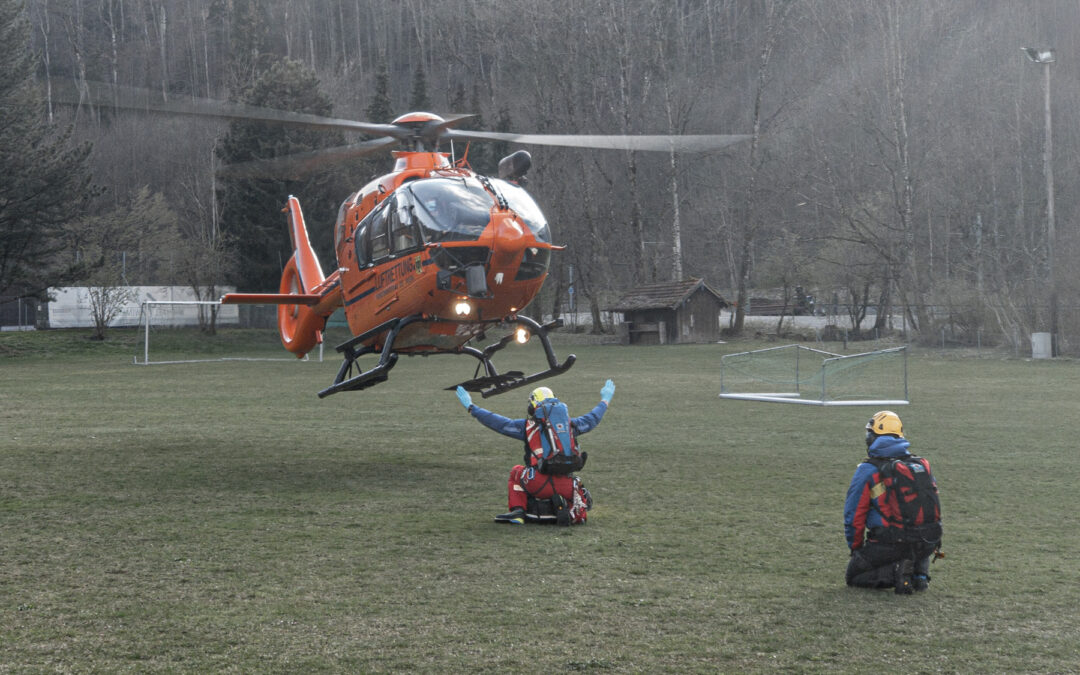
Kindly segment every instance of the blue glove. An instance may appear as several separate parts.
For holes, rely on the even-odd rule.
[[[462,387],[458,386],[456,389],[456,394],[459,400],[464,407],[468,409],[472,406],[472,402],[470,394]]]
[[[601,391],[602,400],[606,403],[610,403],[611,400],[615,391],[615,386],[612,380],[608,379],[605,384]]]

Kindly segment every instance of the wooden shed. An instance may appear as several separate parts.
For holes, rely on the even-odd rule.
[[[719,311],[729,305],[721,296],[699,278],[680,281],[658,283],[642,286],[626,291],[609,309],[623,314],[624,320],[621,326],[623,342],[629,344],[703,343],[719,341],[720,337]]]

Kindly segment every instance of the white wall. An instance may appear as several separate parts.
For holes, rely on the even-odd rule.
[[[47,303],[48,327],[54,328],[93,327],[89,288],[84,287],[49,288],[49,295],[56,299]],[[192,288],[183,286],[129,286],[136,299],[126,303],[110,326],[139,326],[141,303],[146,300],[169,301],[193,301],[197,299]],[[169,309],[177,314],[173,325],[197,325],[197,306],[175,306]],[[217,320],[219,325],[235,325],[239,323],[239,309],[237,305],[221,305]],[[232,292],[233,288],[223,288],[221,293]]]

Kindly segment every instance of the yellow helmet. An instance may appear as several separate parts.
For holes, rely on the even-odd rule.
[[[534,412],[537,406],[543,401],[555,397],[551,389],[547,387],[538,387],[532,391],[529,400],[528,411],[530,415]]]
[[[883,435],[893,435],[899,438],[904,438],[902,422],[897,414],[891,411],[884,410],[876,413],[872,416],[865,427],[868,432],[876,436]]]

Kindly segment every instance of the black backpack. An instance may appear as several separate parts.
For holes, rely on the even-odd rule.
[[[916,541],[931,542],[940,540],[942,534],[940,501],[934,479],[921,457],[909,456],[898,459],[870,459],[871,463],[877,467],[899,511],[899,515],[883,512],[882,516],[888,526],[882,529],[882,539],[897,541]]]

